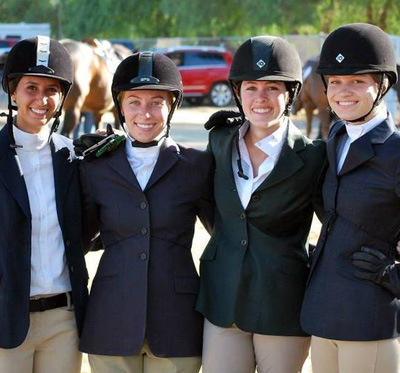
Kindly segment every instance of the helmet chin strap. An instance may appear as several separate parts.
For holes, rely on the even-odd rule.
[[[243,180],[248,180],[249,178],[244,172],[242,164],[242,160],[241,153],[239,145],[239,132],[238,130],[235,140],[235,146],[237,151],[238,157],[237,161],[238,171],[237,173],[239,177],[245,179]],[[295,88],[292,92],[289,92],[290,97],[285,109],[279,117],[278,120],[280,120],[285,117],[288,117],[293,103],[299,89],[298,83]],[[231,85],[233,88],[233,94],[238,108],[242,116],[242,126],[245,121],[245,116],[242,105],[238,96],[236,93],[236,89],[232,82]]]
[[[1,116],[6,116],[7,118],[6,127],[7,125],[7,130],[10,140],[10,142],[9,147],[14,149],[17,148],[21,148],[24,146],[20,145],[16,144],[16,143],[13,131],[13,109],[16,108],[12,103],[12,100],[10,92],[8,82],[8,78],[7,80],[7,87],[8,95],[7,93],[8,99],[8,114],[4,113],[1,114]]]
[[[167,138],[169,137],[170,127],[170,123],[175,110],[179,103],[177,98],[175,100],[172,105],[171,109],[168,115],[166,125],[166,130],[164,134],[160,137],[149,142],[145,143],[136,140],[131,142],[132,146],[132,147],[145,148],[151,147],[153,146],[157,146],[159,143],[163,138]],[[127,132],[124,125],[123,127],[124,129],[126,133],[128,133]]]
[[[131,142],[132,147],[143,148],[147,148],[155,146],[157,146],[162,139],[165,138],[169,137],[170,126],[169,123],[166,125],[166,129],[165,133],[156,140],[153,140],[149,142],[144,143],[137,140]]]

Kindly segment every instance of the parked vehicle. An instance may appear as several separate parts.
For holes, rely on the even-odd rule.
[[[126,47],[127,48],[132,51],[132,53],[136,51],[136,48],[133,43],[132,40],[128,39],[108,39],[111,44],[120,44]]]
[[[9,52],[10,50],[20,39],[16,38],[0,38],[0,55],[4,54]]]
[[[175,47],[171,47],[161,51],[175,62],[178,67],[182,77],[184,98],[191,104],[201,104],[204,99],[208,97],[213,105],[220,107],[229,105],[233,98],[231,90],[228,83],[229,70],[232,62],[232,53],[224,48],[211,46],[179,46]]]

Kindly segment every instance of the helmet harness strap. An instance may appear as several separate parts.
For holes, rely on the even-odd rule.
[[[289,100],[284,111],[280,116],[280,118],[289,116],[290,111],[294,101],[298,94],[300,86],[299,83],[296,83],[294,89],[288,88],[289,96]],[[235,139],[235,145],[237,152],[238,156],[237,163],[238,169],[237,173],[239,177],[247,180],[250,178],[243,172],[241,153],[239,145],[239,130]],[[245,121],[245,115],[239,98],[236,93],[238,86],[230,80],[229,82],[231,86],[236,104],[241,114],[242,118],[242,125]]]
[[[138,75],[130,81],[131,83],[144,85],[149,84],[157,84],[161,81],[152,75],[153,71],[153,52],[143,52],[139,54],[139,62]],[[166,130],[163,136],[156,140],[145,143],[136,140],[132,142],[132,147],[149,148],[147,147],[157,146],[160,141],[164,138],[169,137],[170,127],[170,122],[175,109],[178,104],[178,100],[175,100],[172,106],[167,119],[166,126]]]

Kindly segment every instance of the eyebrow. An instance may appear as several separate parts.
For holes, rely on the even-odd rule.
[[[27,81],[23,84],[27,85],[31,84],[32,85],[38,85],[40,84],[36,81],[32,81],[31,80]],[[57,88],[61,87],[61,85],[56,83],[51,83],[45,86],[50,87],[59,87]]]
[[[129,97],[142,98],[140,95],[141,94],[137,94],[131,93],[132,94],[127,94],[126,97],[129,98]],[[150,99],[160,99],[167,100],[167,98],[159,95],[155,95],[157,96],[151,96]]]

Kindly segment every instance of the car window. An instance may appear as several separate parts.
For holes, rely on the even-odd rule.
[[[198,52],[186,52],[185,54],[184,52],[184,57],[183,66],[192,66],[213,65],[226,65],[226,63],[224,57],[220,54],[216,53]]]
[[[168,53],[168,57],[177,65],[175,66],[182,66],[183,64],[184,57],[182,52],[174,52],[169,54]]]

